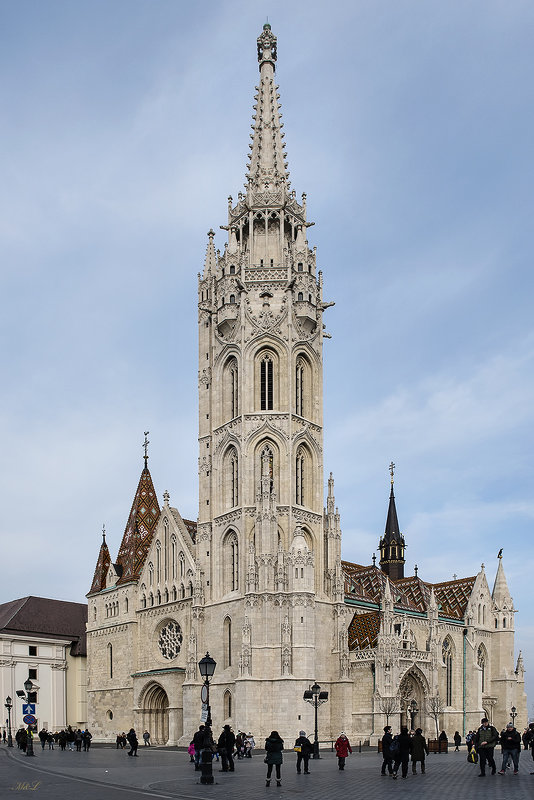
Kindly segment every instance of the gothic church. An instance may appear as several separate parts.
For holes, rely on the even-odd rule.
[[[307,238],[306,195],[299,201],[290,186],[275,73],[276,39],[267,23],[257,41],[260,78],[255,98],[246,191],[228,202],[227,242],[222,254],[215,249],[213,230],[209,232],[205,264],[198,283],[199,364],[199,509],[197,522],[183,519],[165,491],[160,507],[147,464],[147,453],[117,558],[112,559],[104,537],[88,598],[88,725],[97,740],[113,741],[118,730],[149,729],[155,742],[186,745],[199,724],[201,708],[198,662],[208,650],[217,663],[209,697],[216,732],[226,723],[264,738],[274,727],[290,742],[301,728],[313,730],[313,708],[301,698],[315,680],[330,696],[319,712],[321,739],[336,738],[342,729],[356,739],[377,741],[387,717],[394,726],[407,719],[411,701],[416,703],[415,723],[431,735],[435,728],[464,732],[478,724],[483,711],[499,725],[516,705],[519,725],[527,722],[521,654],[514,664],[514,608],[500,559],[492,592],[483,569],[475,576],[434,584],[404,573],[404,540],[398,525],[392,477],[386,528],[380,543],[380,566],[348,563],[341,558],[341,528],[331,475],[324,509],[323,422],[323,312],[334,303],[324,302],[322,276]]]

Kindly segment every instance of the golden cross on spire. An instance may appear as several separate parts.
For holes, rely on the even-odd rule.
[[[394,482],[394,477],[395,465],[393,461],[392,461],[389,466],[389,470],[391,477],[391,484],[395,483]]]

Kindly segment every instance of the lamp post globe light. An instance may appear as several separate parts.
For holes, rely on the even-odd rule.
[[[516,707],[514,706],[512,706],[510,715],[512,719],[514,726],[515,728],[515,719],[517,715]]]
[[[27,741],[26,756],[30,757],[34,757],[33,745],[32,726],[28,724],[27,731]],[[30,692],[32,691],[33,687],[33,683],[29,677],[24,683],[24,687],[26,694],[26,702],[29,703]]]
[[[199,669],[201,676],[204,680],[201,693],[201,699],[206,711],[203,748],[201,754],[201,773],[200,784],[212,784],[214,783],[212,765],[213,750],[212,752],[213,739],[211,729],[212,722],[211,715],[211,710],[209,698],[209,680],[213,675],[215,670],[216,664],[215,660],[207,653],[199,662]]]
[[[315,725],[313,749],[313,759],[319,759],[320,757],[319,751],[318,728],[318,715],[317,713],[318,707],[328,700],[328,691],[322,691],[320,686],[316,681],[309,689],[304,691],[303,699],[307,702],[314,706],[315,718]]]
[[[5,701],[5,707],[8,713],[8,737],[7,741],[8,743],[7,747],[13,747],[13,744],[11,730],[11,717],[12,701],[12,697],[8,696]]]

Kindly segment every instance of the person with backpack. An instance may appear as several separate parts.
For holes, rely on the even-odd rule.
[[[391,726],[387,725],[384,728],[384,734],[382,738],[382,749],[383,761],[381,771],[382,776],[386,776],[386,768],[390,776],[393,774],[393,762],[396,752],[396,747],[394,753],[393,748],[393,737],[391,731]]]
[[[499,738],[498,732],[494,726],[490,724],[488,719],[485,716],[481,721],[481,725],[477,731],[474,738],[474,743],[480,759],[480,770],[479,777],[484,777],[486,764],[487,762],[491,768],[491,774],[496,775],[496,767],[494,757],[494,749],[498,742]]]

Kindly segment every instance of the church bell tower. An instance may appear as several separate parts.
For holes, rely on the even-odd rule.
[[[330,480],[328,514],[324,512],[323,415],[323,311],[333,303],[322,302],[322,273],[317,271],[315,250],[308,245],[306,195],[299,202],[290,184],[275,72],[278,42],[267,23],[256,41],[260,75],[256,93],[245,191],[228,200],[227,241],[222,252],[216,249],[214,231],[210,229],[204,267],[198,281],[199,365],[199,511],[197,535],[197,557],[204,582],[205,610],[204,641],[211,648],[209,630],[224,630],[226,677],[235,679],[287,677],[314,682],[320,650],[318,627],[334,625],[335,652],[347,648],[342,633],[344,613],[332,621],[332,603],[342,603],[341,536]],[[323,658],[333,657],[330,637]],[[318,604],[327,611],[317,613]]]

